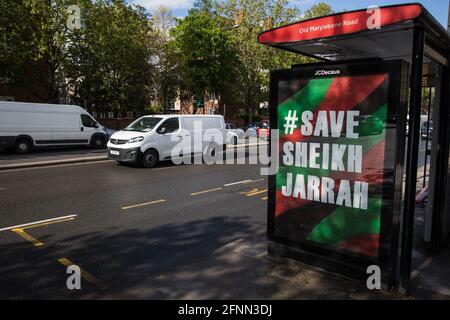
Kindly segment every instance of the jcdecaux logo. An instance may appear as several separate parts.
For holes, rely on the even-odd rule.
[[[339,75],[341,74],[341,70],[317,70],[315,74],[315,76],[324,76],[335,75]]]

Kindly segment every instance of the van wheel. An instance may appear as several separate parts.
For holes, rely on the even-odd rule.
[[[101,149],[105,147],[106,143],[106,141],[104,137],[100,136],[95,136],[94,138],[93,136],[91,143],[91,147],[95,149]]]
[[[21,154],[25,154],[30,152],[31,150],[32,145],[30,141],[26,139],[20,139],[16,141],[14,148],[15,152]]]
[[[238,143],[238,138],[237,137],[233,137],[232,143],[235,147]]]
[[[218,145],[214,143],[213,143],[209,145],[204,154],[203,158],[203,162],[206,164],[212,164],[215,162],[215,158],[218,151]]]
[[[142,166],[146,168],[150,168],[155,166],[157,164],[159,160],[159,156],[156,150],[152,149],[149,149],[143,154],[142,159]]]

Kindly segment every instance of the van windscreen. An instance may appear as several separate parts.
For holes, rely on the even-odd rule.
[[[163,118],[155,117],[141,117],[132,123],[122,131],[126,131],[148,132],[152,130],[162,119]]]

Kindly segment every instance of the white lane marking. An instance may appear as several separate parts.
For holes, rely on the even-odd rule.
[[[232,186],[235,185],[248,183],[254,181],[252,180],[245,180],[241,181],[231,183],[225,184],[224,183],[224,187]]]
[[[151,171],[158,171],[172,169],[176,167],[178,166],[176,166],[174,167],[163,167],[151,169]]]
[[[246,144],[241,144],[236,146],[232,145],[227,146],[227,148],[242,148],[251,147],[251,148],[259,146],[268,145],[267,141],[262,143]]]
[[[3,190],[7,190],[7,188],[4,188],[0,187],[0,191]]]
[[[203,194],[212,192],[222,190],[222,188],[213,188],[215,189],[211,189],[197,192],[191,193],[191,196],[194,196]]]
[[[165,199],[159,199],[161,200],[149,201],[151,202],[142,203],[134,205],[125,206],[120,209],[125,210],[141,207],[150,205],[162,203],[166,201]]]
[[[0,232],[18,228],[28,227],[34,225],[49,222],[65,219],[72,218],[74,218],[78,216],[75,214],[71,215],[63,216],[60,217],[42,220],[34,222],[23,224],[13,226],[2,228],[1,227]]]

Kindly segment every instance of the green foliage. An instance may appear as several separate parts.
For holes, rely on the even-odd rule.
[[[324,2],[319,2],[319,3],[311,7],[310,9],[306,10],[303,17],[305,20],[323,16],[329,15],[333,13],[332,7],[326,3]]]
[[[121,0],[113,1],[85,1],[82,7],[83,17],[83,28],[74,31],[72,37],[74,45],[70,50],[71,58],[67,66],[67,76],[75,84],[77,95],[74,99],[81,104],[99,110],[114,110],[121,116],[126,110],[139,111],[148,103],[147,82],[150,67],[148,62],[151,54],[148,37],[151,27],[148,15],[142,8],[133,9]]]
[[[7,44],[1,52],[0,59],[6,68],[15,73],[16,83],[33,85],[36,81],[44,86],[46,93],[44,98],[51,102],[56,101],[59,80],[62,78],[61,69],[67,56],[68,48],[70,44],[67,40],[70,32],[66,26],[67,14],[66,8],[74,1],[60,0],[49,1],[43,0],[1,0],[1,8],[2,18],[1,23],[2,34],[5,38]],[[41,62],[48,68],[48,72],[37,72],[32,74],[33,78],[27,73],[27,69],[35,67],[37,62]]]
[[[150,53],[148,34],[151,29],[149,17],[143,8],[133,8],[126,4],[124,0],[81,0],[77,1],[69,0],[25,0],[21,1],[11,0],[2,0],[0,4],[8,9],[2,11],[5,17],[1,24],[9,44],[2,52],[0,59],[17,76],[18,83],[31,86],[37,82],[46,88],[48,102],[58,103],[58,93],[66,90],[69,83],[76,87],[75,102],[86,107],[101,110],[138,110],[143,108],[148,101],[146,88],[149,69],[148,64]],[[67,23],[69,16],[66,8],[75,3],[81,8],[82,28],[70,30]],[[30,68],[37,63],[43,64],[42,73],[32,73],[35,78],[28,78]]]
[[[156,107],[161,111],[165,113],[174,105],[176,99],[179,95],[181,84],[181,79],[179,75],[179,65],[176,54],[176,50],[174,42],[170,35],[170,29],[174,26],[175,20],[170,11],[164,7],[160,7],[154,14],[152,18],[152,29],[150,33],[150,44],[152,48],[151,65],[150,83],[149,87],[150,97]]]
[[[306,61],[300,56],[258,44],[257,37],[262,31],[293,22],[300,19],[300,11],[294,7],[289,7],[287,0],[227,0],[217,4],[217,13],[224,17],[225,27],[231,29],[232,45],[239,59],[237,71],[233,83],[233,88],[229,93],[229,98],[242,107],[248,110],[248,114],[257,109],[260,103],[268,100],[269,88],[269,70],[287,68],[294,64]]]
[[[65,93],[69,85],[74,90],[73,101],[91,110],[104,111],[114,110],[119,115],[124,115],[125,111],[167,112],[178,97],[189,98],[207,93],[214,94],[219,98],[219,104],[233,105],[247,110],[247,114],[254,114],[262,102],[267,101],[269,92],[269,74],[271,70],[289,68],[292,64],[303,63],[312,59],[258,44],[257,37],[263,31],[300,20],[330,14],[333,9],[323,1],[303,13],[286,0],[196,0],[193,7],[184,19],[174,19],[168,9],[161,7],[152,16],[142,7],[129,5],[125,0],[0,0],[0,35],[5,37],[7,45],[0,45],[0,69],[13,71],[18,84],[39,84],[45,87],[48,102],[58,102],[58,97]],[[80,6],[82,25],[80,29],[72,29],[67,26],[68,14],[67,7],[73,4]],[[27,70],[39,63],[45,66],[40,73],[33,73],[31,78]]]
[[[183,19],[177,20],[176,26],[171,33],[174,39],[174,45],[178,58],[185,86],[193,95],[201,95],[207,92],[219,95],[225,93],[231,80],[234,72],[236,57],[235,52],[232,50],[230,37],[228,32],[223,30],[218,18],[213,16],[207,11],[194,9],[189,12],[188,16]]]

